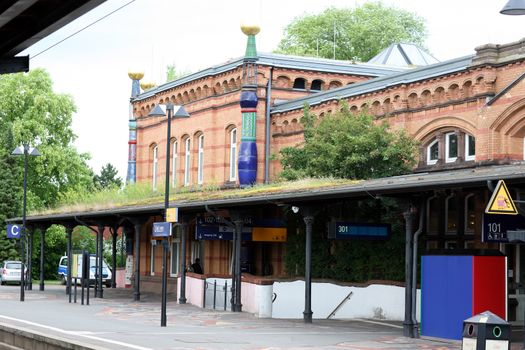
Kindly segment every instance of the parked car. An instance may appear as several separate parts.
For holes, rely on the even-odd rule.
[[[58,275],[63,285],[67,283],[68,263],[68,256],[62,256],[59,262],[58,269]],[[112,273],[106,262],[107,261],[103,261],[102,268],[102,278],[103,284],[107,287],[111,286]],[[97,263],[95,255],[90,255],[90,274],[89,279],[91,285],[95,284],[95,277],[97,272],[96,269]],[[80,281],[77,282],[80,283]]]
[[[22,262],[20,261],[5,261],[2,266],[0,277],[0,285],[4,285],[7,283],[16,283],[20,284],[21,280]],[[27,268],[25,268],[23,272],[27,273]]]

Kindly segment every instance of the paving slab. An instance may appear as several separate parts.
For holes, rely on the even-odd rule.
[[[90,305],[81,305],[79,301],[69,304],[64,286],[46,286],[46,291],[38,291],[38,284],[35,290],[25,292],[25,302],[19,302],[19,286],[0,286],[0,324],[31,330],[53,337],[78,341],[98,349],[135,349],[139,350],[160,349],[258,349],[262,350],[297,349],[344,349],[363,350],[368,349],[393,350],[414,349],[437,350],[460,349],[460,342],[431,339],[411,339],[402,336],[402,325],[398,322],[383,322],[375,320],[314,320],[312,324],[305,324],[301,320],[261,319],[245,312],[240,313],[218,310],[204,310],[188,304],[184,305],[177,304],[173,295],[168,296],[167,311],[167,327],[160,327],[160,296],[155,294],[142,294],[139,302],[132,301],[132,291],[128,289],[104,289],[104,298],[90,298]]]

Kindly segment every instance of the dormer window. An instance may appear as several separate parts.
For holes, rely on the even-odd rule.
[[[439,152],[439,144],[437,139],[435,139],[427,148],[427,164],[430,165],[436,164],[438,160]]]
[[[475,160],[475,138],[472,136],[467,134],[465,138],[465,160],[467,161],[471,161]]]
[[[475,161],[475,137],[457,130],[455,131],[450,131],[445,133],[437,132],[435,137],[429,141],[427,145],[423,150],[424,154],[423,154],[426,165],[442,165],[467,161]]]

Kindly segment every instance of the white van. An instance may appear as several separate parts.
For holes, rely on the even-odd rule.
[[[67,283],[68,261],[68,257],[63,255],[60,259],[58,267],[58,275],[63,285]],[[105,261],[103,261],[102,268],[102,283],[107,287],[111,286],[112,273],[110,269]],[[95,255],[91,255],[90,258],[90,277],[89,275],[90,284],[95,284],[95,276],[97,272],[96,269],[97,263]]]

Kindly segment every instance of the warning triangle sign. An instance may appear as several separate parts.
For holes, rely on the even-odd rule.
[[[497,185],[493,193],[485,210],[485,213],[490,214],[498,214],[517,215],[518,213],[515,205],[503,180],[500,180]]]

